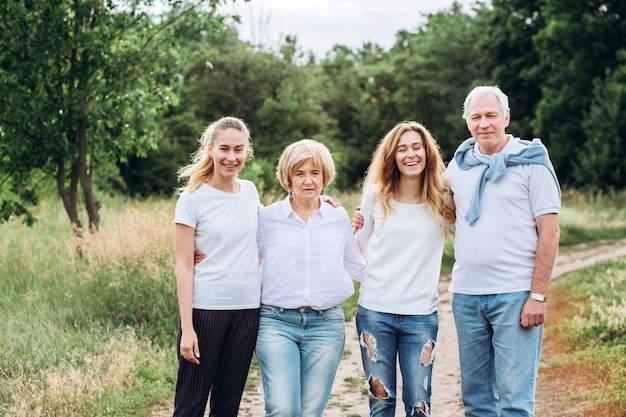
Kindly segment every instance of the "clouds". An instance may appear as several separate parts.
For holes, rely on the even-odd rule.
[[[424,14],[433,13],[451,6],[454,0],[273,0],[252,0],[247,3],[239,1],[222,9],[227,12],[239,14],[243,23],[237,27],[242,39],[272,47],[278,47],[282,38],[287,35],[297,35],[299,45],[302,49],[313,51],[317,57],[321,57],[336,44],[346,45],[352,48],[360,47],[364,42],[376,43],[386,48],[393,46],[396,33],[401,30],[415,30],[425,22]],[[460,3],[470,3],[466,0]]]

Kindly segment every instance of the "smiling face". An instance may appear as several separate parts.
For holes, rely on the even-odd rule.
[[[322,169],[314,165],[312,160],[308,159],[294,171],[290,177],[290,185],[293,197],[299,199],[315,199],[319,197],[323,189],[324,181]]]
[[[487,93],[475,99],[469,108],[467,120],[466,120],[468,128],[472,136],[476,141],[481,152],[486,155],[490,155],[501,151],[507,143],[505,132],[506,127],[508,127],[510,119],[510,112],[503,113],[495,94]]]
[[[422,174],[426,166],[426,152],[422,138],[417,131],[410,130],[403,133],[399,138],[395,154],[395,161],[400,172],[401,176],[410,177],[420,177]]]
[[[246,135],[242,132],[233,128],[228,128],[218,134],[213,143],[208,145],[208,153],[212,156],[214,164],[214,177],[218,180],[235,179],[243,167],[247,156],[250,150],[248,146],[248,141]]]

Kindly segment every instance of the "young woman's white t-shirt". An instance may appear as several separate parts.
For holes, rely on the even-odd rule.
[[[193,296],[193,308],[212,310],[250,309],[260,307],[260,278],[258,256],[256,241],[258,220],[258,211],[261,205],[255,185],[250,181],[238,180],[241,186],[239,191],[235,193],[223,192],[205,184],[192,193],[184,191],[177,201],[175,213],[175,223],[189,226],[195,229],[195,247],[206,254],[206,258],[195,266]]]
[[[364,196],[361,210],[364,220],[364,226],[356,234],[357,242],[367,261],[366,269],[360,288],[359,305],[370,310],[386,313],[409,315],[427,315],[437,311],[438,285],[444,244],[445,228],[433,220],[424,204],[403,204],[391,199],[392,210],[383,221],[382,208],[373,191]]]

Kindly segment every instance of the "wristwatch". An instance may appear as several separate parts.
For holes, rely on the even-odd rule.
[[[531,298],[540,302],[544,302],[544,304],[547,300],[547,299],[546,295],[537,293],[531,292],[529,296]]]

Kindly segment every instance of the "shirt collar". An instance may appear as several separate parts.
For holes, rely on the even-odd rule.
[[[293,216],[295,217],[296,215],[291,205],[289,195],[285,199],[280,202],[281,206],[281,210],[282,214],[286,217]],[[318,213],[324,218],[327,214],[329,209],[334,209],[331,205],[323,201],[320,196],[320,209],[313,213],[313,217]]]

